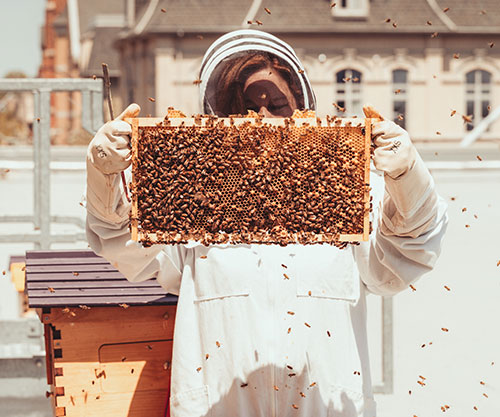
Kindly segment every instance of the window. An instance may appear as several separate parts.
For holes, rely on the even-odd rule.
[[[336,5],[331,8],[333,17],[341,18],[365,18],[368,16],[369,8],[369,0],[332,0],[331,3],[336,3]]]
[[[477,123],[488,115],[489,111],[491,91],[491,73],[483,70],[474,70],[466,74],[466,112],[468,116],[472,116],[472,123],[466,123],[466,130],[472,130]]]
[[[394,97],[393,100],[393,121],[406,130],[407,104],[407,94],[408,70],[398,69],[392,72],[392,92]]]
[[[361,86],[361,80],[362,76],[360,72],[352,69],[346,69],[338,72],[336,75],[336,102],[338,106],[337,113],[340,116],[350,115],[348,116],[356,115],[359,117],[363,117],[361,94],[362,89]],[[344,113],[339,107],[345,109]]]

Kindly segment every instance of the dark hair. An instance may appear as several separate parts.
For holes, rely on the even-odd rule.
[[[216,114],[223,117],[233,114],[246,114],[247,110],[245,104],[243,89],[245,82],[250,75],[259,70],[268,67],[277,70],[287,83],[296,100],[298,109],[303,109],[304,105],[304,100],[302,90],[299,85],[298,79],[293,73],[291,68],[280,58],[271,54],[263,52],[255,52],[253,53],[246,53],[242,56],[230,60],[226,62],[217,83],[216,106]]]

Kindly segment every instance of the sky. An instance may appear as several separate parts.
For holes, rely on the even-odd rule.
[[[9,71],[22,71],[29,77],[33,77],[37,75],[39,66],[41,61],[41,49],[40,42],[41,26],[44,24],[46,0],[0,0],[0,77],[4,77]]]

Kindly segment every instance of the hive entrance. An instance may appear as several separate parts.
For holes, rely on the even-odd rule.
[[[132,239],[147,245],[154,243],[176,244],[194,240],[204,244],[231,243],[303,244],[326,243],[344,246],[343,242],[367,240],[369,231],[369,173],[370,119],[263,119],[255,118],[219,119],[211,117],[159,119],[147,118],[130,119],[133,127]]]

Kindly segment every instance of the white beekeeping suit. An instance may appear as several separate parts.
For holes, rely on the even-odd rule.
[[[375,417],[375,407],[371,386],[367,344],[365,292],[393,296],[433,268],[439,254],[447,220],[445,203],[436,193],[433,180],[404,130],[389,121],[374,123],[375,146],[374,162],[379,171],[372,171],[373,229],[369,241],[342,250],[328,245],[291,245],[284,247],[269,245],[217,245],[207,247],[195,244],[143,248],[129,240],[128,215],[129,206],[121,188],[119,172],[130,165],[128,158],[129,125],[120,119],[138,114],[138,105],[131,105],[118,119],[103,126],[90,145],[88,154],[87,217],[88,240],[93,250],[110,261],[132,282],[155,278],[168,292],[179,295],[174,335],[171,389],[171,413],[172,417],[231,416]],[[230,33],[218,40],[205,55],[201,72],[201,100],[204,111],[215,112],[211,86],[218,73],[218,65],[245,51],[264,51],[278,55],[290,65],[300,82],[306,107],[314,108],[314,96],[298,58],[289,46],[273,36],[259,31],[247,30]]]

